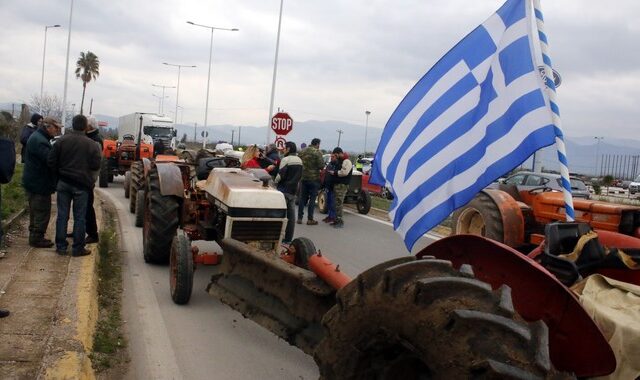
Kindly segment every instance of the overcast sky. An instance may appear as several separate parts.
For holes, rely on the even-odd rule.
[[[78,111],[82,92],[81,82],[73,73],[79,52],[91,50],[100,58],[100,77],[87,86],[86,111],[90,97],[94,99],[94,113],[118,116],[137,111],[156,112],[161,91],[151,84],[174,86],[177,81],[177,68],[163,66],[163,62],[198,66],[182,69],[179,104],[184,107],[177,120],[202,125],[204,116],[210,34],[207,29],[188,25],[186,21],[226,28],[240,28],[239,32],[216,31],[214,35],[211,89],[208,124],[263,125],[267,122],[280,0],[75,0],[70,55],[68,103],[75,103]],[[364,125],[365,110],[371,110],[369,126],[382,128],[397,105],[420,77],[449,49],[502,5],[503,0],[399,0],[391,1],[369,0],[284,0],[284,6],[275,105],[289,111],[295,120],[338,120]],[[570,136],[609,135],[637,138],[640,112],[640,0],[619,0],[609,4],[594,0],[542,1],[554,67],[562,74],[563,83],[558,92],[565,133]],[[61,24],[62,28],[48,29],[44,91],[62,97],[70,0],[0,0],[3,24],[0,30],[0,102],[22,102],[39,92],[45,25]],[[175,89],[167,89],[164,112],[175,110]]]

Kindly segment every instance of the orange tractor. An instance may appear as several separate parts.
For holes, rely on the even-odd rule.
[[[508,246],[480,236],[467,235],[449,237],[432,244],[415,256],[406,256],[379,264],[351,280],[308,239],[300,237],[287,247],[281,244],[286,222],[286,205],[283,195],[274,189],[267,173],[261,170],[240,170],[229,158],[212,157],[199,162],[197,168],[182,162],[145,162],[146,184],[143,229],[144,259],[149,262],[170,262],[170,294],[176,304],[188,304],[193,285],[193,274],[198,265],[216,265],[216,270],[207,289],[209,293],[315,358],[323,379],[356,378],[567,378],[606,375],[616,368],[616,360],[612,350],[598,328],[569,289],[536,261]],[[575,244],[575,234],[554,234],[552,228],[547,231],[547,241],[559,246]],[[190,242],[196,240],[213,240],[221,246],[222,254],[202,252]]]

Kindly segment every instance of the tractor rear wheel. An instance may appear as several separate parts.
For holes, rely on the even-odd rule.
[[[145,196],[145,190],[138,190],[136,200],[134,223],[135,227],[143,227],[144,219]]]
[[[367,214],[370,210],[372,201],[371,196],[368,191],[362,190],[361,190],[359,196],[358,194],[357,203],[357,209],[360,214]]]
[[[423,379],[509,378],[513,379],[546,378],[558,375],[550,363],[547,327],[542,321],[527,323],[513,310],[510,287],[505,286],[493,291],[490,285],[475,279],[471,266],[463,265],[459,271],[452,267],[451,262],[427,257],[418,260],[413,257],[403,257],[379,265],[365,272],[337,293],[337,303],[321,320],[327,331],[313,354],[323,379]]]
[[[124,181],[123,185],[124,189],[125,197],[127,200],[130,196],[130,189],[131,177],[131,173],[130,171],[126,171],[124,177]]]
[[[194,270],[193,255],[190,242],[186,236],[180,234],[175,236],[172,241],[170,257],[170,288],[172,300],[177,304],[181,305],[189,302],[193,286],[193,278]]]
[[[317,252],[315,246],[311,240],[304,237],[300,237],[293,240],[291,244],[295,251],[294,265],[304,269],[308,269],[309,263],[309,258]]]
[[[143,253],[145,262],[161,264],[166,264],[169,260],[172,242],[173,239],[176,234],[179,222],[179,202],[176,196],[162,196],[160,189],[160,182],[157,167],[153,163],[148,175],[148,185],[145,199],[143,229]]]
[[[135,213],[136,202],[136,198],[137,190],[142,189],[143,179],[143,166],[141,161],[133,162],[131,166],[129,199],[130,199],[129,209],[131,213]]]
[[[480,192],[466,205],[454,212],[452,219],[452,234],[471,234],[486,237],[499,242],[504,242],[504,227],[500,210],[491,198],[487,194]]]
[[[328,213],[327,194],[327,190],[325,189],[321,189],[318,193],[318,211],[323,214],[327,214]]]
[[[109,170],[108,163],[108,159],[104,157],[102,157],[100,166],[99,179],[99,187],[102,188],[107,188],[108,186]]]

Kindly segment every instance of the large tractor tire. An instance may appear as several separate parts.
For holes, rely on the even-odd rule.
[[[173,196],[163,196],[160,191],[160,182],[158,172],[156,166],[152,165],[148,177],[148,182],[144,212],[143,235],[143,253],[145,262],[149,263],[166,264],[169,260],[172,242],[173,239],[176,234],[179,222],[179,202],[177,197]]]
[[[177,304],[182,305],[188,303],[192,294],[194,270],[193,255],[190,242],[186,236],[179,234],[174,237],[172,242],[170,256],[170,288],[172,300]]]
[[[361,190],[359,195],[358,196],[357,202],[356,206],[359,213],[362,214],[367,214],[370,210],[372,202],[371,196],[368,191]]]
[[[145,197],[145,190],[139,190],[137,191],[135,211],[134,222],[135,227],[143,227],[144,219]]]
[[[109,171],[108,162],[107,158],[103,157],[102,157],[100,166],[99,179],[99,187],[102,188],[107,188],[108,186]]]
[[[141,161],[137,161],[131,164],[130,173],[130,185],[129,198],[130,200],[129,209],[131,213],[135,213],[137,191],[143,188],[144,178],[144,172],[143,165]]]
[[[317,252],[315,246],[311,240],[304,237],[300,237],[293,240],[291,244],[295,250],[294,265],[305,269],[309,269],[309,258]]]
[[[337,303],[322,319],[326,334],[313,353],[323,379],[501,379],[526,379],[555,377],[559,375],[552,367],[549,356],[547,326],[542,322],[525,322],[513,309],[510,287],[505,286],[493,291],[490,285],[475,279],[471,266],[463,265],[458,272],[449,261],[437,260],[432,257],[417,260],[413,257],[403,257],[379,265],[365,272],[337,293]]]
[[[130,189],[131,177],[131,173],[130,171],[126,171],[124,177],[124,182],[123,184],[125,197],[127,200],[130,196]]]
[[[500,210],[491,198],[487,194],[480,192],[466,205],[455,211],[452,217],[452,234],[470,234],[482,236],[502,243],[505,241],[504,236],[504,227]]]
[[[321,189],[318,193],[318,211],[323,214],[327,214],[329,210],[328,211],[327,196],[327,190],[325,189]]]

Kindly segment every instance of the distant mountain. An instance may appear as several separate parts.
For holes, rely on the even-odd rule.
[[[599,174],[603,161],[610,164],[611,169],[605,169],[603,174],[613,174],[617,171],[616,176],[623,177],[635,176],[640,173],[640,141],[629,139],[619,139],[606,137],[597,144],[597,140],[592,137],[566,137],[566,145],[569,162],[570,171],[587,175]],[[344,131],[340,138],[340,146],[350,153],[361,153],[364,149],[365,126],[337,121],[323,121],[311,120],[302,122],[296,122],[292,131],[285,138],[289,141],[294,141],[299,145],[303,142],[307,144],[315,137],[322,139],[321,148],[329,150],[338,145],[338,130]],[[207,140],[212,143],[223,141],[231,142],[233,133],[233,140],[235,144],[264,144],[266,137],[266,127],[246,126],[216,125],[205,128],[209,134]],[[558,170],[557,155],[555,146],[539,151],[538,158],[545,170]],[[367,152],[374,152],[381,137],[382,129],[369,127],[367,131]],[[178,140],[186,133],[188,141],[194,141],[194,125],[177,124]],[[117,128],[117,118],[105,115],[95,115],[99,121],[107,121],[110,128]],[[197,141],[202,142],[201,132],[205,129],[198,126],[196,132]],[[531,168],[533,162],[530,158],[521,165]],[[598,156],[598,170],[596,170],[596,152]],[[635,168],[633,164],[633,156],[637,156]],[[614,155],[618,155],[618,161],[615,160]],[[272,141],[276,137],[271,133]]]

